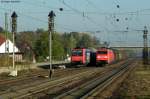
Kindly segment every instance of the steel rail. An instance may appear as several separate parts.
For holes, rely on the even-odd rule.
[[[82,99],[86,99],[84,98],[88,99],[89,98],[90,99],[94,97],[96,97],[101,98],[97,95],[100,93],[101,93],[114,82],[115,82],[115,79],[116,81],[119,77],[123,77],[121,76],[127,74],[127,76],[130,72],[130,70],[131,72],[134,67],[135,65],[136,67],[136,61],[135,64],[130,64],[130,66],[125,67],[120,71],[113,76],[105,82],[102,84],[98,86],[88,93],[81,98]]]
[[[131,59],[130,62],[128,62],[121,66],[121,67],[111,71],[112,72],[106,73],[108,74],[104,76],[103,74],[102,76],[95,78],[95,79],[85,83],[85,84],[78,86],[75,88],[63,94],[62,94],[55,98],[56,99],[79,99],[83,97],[86,97],[86,95],[88,96],[87,94],[89,93],[94,89],[99,86],[101,86],[106,85],[103,83],[107,83],[106,82],[111,80],[111,79],[117,75],[118,75],[118,73],[122,71],[123,69],[123,71],[127,68],[128,68],[131,63]]]
[[[35,85],[40,85],[40,84],[49,82],[49,79],[46,79],[46,77],[44,77],[44,74],[43,75],[42,77],[39,73],[37,74],[33,74],[28,77],[28,76],[24,78],[24,76],[22,77],[17,78],[19,79],[8,80],[1,82],[0,83],[0,96],[4,94],[8,94],[8,93],[12,91],[10,90],[14,91],[22,89],[24,89],[31,86],[31,87]],[[55,73],[56,78],[53,78],[51,81],[57,80],[57,76],[65,72],[69,72],[67,71],[71,72],[73,70],[75,71],[72,73],[76,72],[85,70],[86,71],[89,69],[85,68],[72,68],[70,69],[66,69],[59,71]],[[39,80],[42,82],[35,82],[38,81]],[[31,83],[29,82],[34,82],[34,83],[29,84]],[[23,82],[23,85],[21,85],[22,83],[20,82]],[[45,73],[43,71],[41,73]],[[19,83],[19,88],[18,86]],[[26,85],[25,83],[26,81]]]
[[[28,74],[12,79],[8,79],[0,81],[0,87],[5,85],[9,85],[13,86],[14,83],[23,82],[27,80],[30,80],[31,79],[43,77],[44,78],[45,76],[45,79],[48,74],[48,72],[46,71],[42,71],[36,72],[38,71],[34,72],[36,73]],[[88,69],[84,67],[82,68],[71,68],[59,70],[56,72],[55,71],[55,76],[59,75],[57,74],[62,74],[64,72],[68,72],[69,70],[69,72],[73,70],[73,71],[77,71],[81,70],[79,71],[83,70]]]
[[[81,78],[81,77],[75,81],[69,83],[63,84],[65,85],[60,85],[56,86],[56,89],[55,87],[47,90],[48,91],[41,92],[41,90],[39,90],[35,92],[33,92],[33,96],[32,94],[31,97],[38,97],[36,98],[41,97],[37,95],[41,93],[44,95],[44,94],[49,97],[52,98],[56,97],[57,96],[61,93],[63,93],[67,90],[71,90],[69,88],[73,88],[77,86],[79,84],[81,84],[86,83],[84,82],[91,80],[89,79],[94,79],[94,78],[98,76],[96,75],[102,75],[106,73],[107,72],[108,72],[113,69],[116,68],[117,67],[113,67],[113,68],[111,66],[106,68],[105,69],[105,70],[98,71],[98,73],[93,74],[95,73],[89,75],[89,74],[84,77]],[[122,62],[118,63],[114,65],[112,65],[113,66],[117,65],[115,66],[121,66],[119,65],[124,63],[125,62]],[[68,88],[66,89],[66,87],[70,87]],[[29,94],[28,98],[30,96],[30,95]],[[44,96],[43,98],[45,98]],[[61,91],[62,90],[64,91]]]
[[[75,79],[75,80],[80,78],[82,76],[80,75],[85,75],[85,76],[91,73],[93,73],[99,70],[96,69],[95,70],[91,72],[92,71],[86,71],[79,73],[75,75],[73,75],[63,78],[55,80],[54,80],[47,82],[44,83],[39,85],[40,86],[33,86],[29,88],[22,89],[18,92],[12,92],[8,94],[9,93],[5,94],[2,94],[1,97],[8,98],[8,97],[11,98],[16,98],[14,99],[19,98],[17,99],[21,98],[31,95],[34,93],[37,93],[48,89],[52,87],[54,87],[66,82],[71,81]]]
[[[26,87],[22,88],[24,89],[20,89],[16,88],[19,90],[15,90],[11,92],[5,94],[1,94],[1,96],[5,98],[5,97],[8,98],[16,98],[14,99],[19,98],[17,99],[22,98],[24,98],[30,96],[40,93],[44,92],[45,94],[45,95],[49,94],[49,92],[45,92],[47,90],[53,89],[52,90],[54,89],[52,88],[58,87],[56,88],[61,87],[60,84],[62,84],[63,86],[64,83],[68,85],[66,82],[69,81],[73,81],[82,80],[83,78],[87,78],[89,74],[93,73],[89,70],[88,71],[90,72],[85,73],[85,75],[81,77],[81,75],[78,75],[78,77],[72,76],[71,75],[69,79],[69,77],[62,78],[58,80],[58,79],[53,80],[55,79],[52,80],[54,81],[44,82],[37,85],[39,86],[31,84],[34,86]],[[108,72],[109,71],[105,67],[104,71],[105,70],[104,72]],[[98,72],[97,70],[98,68],[94,69],[92,69]],[[96,77],[94,76],[93,76],[92,79]],[[121,63],[123,62],[120,63],[122,64],[125,62]],[[119,62],[118,66],[120,64]],[[113,69],[115,68],[110,68]],[[76,69],[78,69],[77,67]],[[94,71],[93,72],[94,74]]]

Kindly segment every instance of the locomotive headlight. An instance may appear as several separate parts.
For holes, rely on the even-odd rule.
[[[97,56],[97,58],[101,58],[101,56]]]
[[[109,58],[106,56],[104,56],[104,58]]]
[[[97,56],[97,58],[108,58],[108,56]]]

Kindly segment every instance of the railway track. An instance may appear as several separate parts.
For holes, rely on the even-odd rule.
[[[22,81],[34,78],[35,77],[44,77],[48,75],[49,71],[45,70],[40,70],[42,69],[38,70],[30,70],[27,72],[23,73],[20,75],[16,77],[8,77],[4,78],[1,80],[0,81],[0,86],[3,85],[10,84]],[[85,69],[85,67],[81,67],[79,68],[72,68],[62,69],[58,69],[55,71],[55,75],[53,76],[58,77],[64,72],[64,73],[68,71],[80,71]],[[118,63],[120,63],[120,64],[124,61]]]
[[[57,99],[84,99],[97,97],[94,95],[93,97],[93,94],[97,93],[97,90],[99,90],[99,92],[103,91],[106,87],[112,83],[112,81],[113,81],[117,78],[119,77],[130,69],[129,65],[130,67],[131,65],[131,61],[127,63],[121,66],[121,67],[111,71],[112,72],[107,73],[107,75],[103,75],[92,80],[87,82],[86,83],[79,86],[71,90],[56,97],[54,98]]]
[[[9,84],[20,82],[24,82],[25,80],[37,78],[42,77],[46,77],[48,75],[49,71],[45,70],[39,71],[35,70],[37,71],[32,72],[28,74],[25,74],[21,76],[13,78],[7,79],[9,78],[1,80],[0,81],[0,86],[4,85]],[[83,70],[86,68],[71,68],[69,69],[63,69],[59,70],[59,69],[55,71],[55,76],[54,74],[55,77],[59,76],[63,73],[70,71],[76,71],[84,69]]]
[[[111,71],[111,72],[108,73],[104,75],[102,75],[90,81],[86,82],[86,83],[76,87],[76,88],[73,89],[67,92],[56,97],[54,98],[57,99],[85,99],[89,98],[90,99],[96,97],[95,93],[97,93],[97,89],[99,94],[101,92],[116,79],[122,75],[126,72],[131,68],[131,62],[132,61],[128,62],[127,63],[122,65],[121,67]]]
[[[98,87],[94,89],[96,90],[94,90],[87,95],[86,98],[87,99],[91,99],[97,97],[99,99],[99,98],[108,99],[117,99],[113,97],[117,94],[114,93],[118,92],[118,88],[120,88],[122,84],[130,74],[135,68],[135,66],[138,66],[138,60],[137,60],[131,64],[130,67],[130,68],[123,69],[125,70],[117,74],[116,77],[112,78],[112,80],[108,81],[108,84],[107,81],[103,87]]]
[[[41,84],[41,83],[45,83],[51,80],[49,80],[49,79],[45,77],[46,75],[47,77],[48,73],[47,71],[44,72],[43,70],[42,72],[31,74],[33,75],[27,75],[20,77],[16,77],[18,78],[8,80],[4,80],[0,82],[0,95],[3,94],[5,94],[15,90],[18,90],[22,88],[22,89],[28,87]],[[72,69],[57,70],[56,69],[54,77],[53,81],[54,80],[60,77],[66,76],[68,74],[74,74],[80,71],[86,71],[89,69],[87,68],[82,68],[78,69],[80,68],[74,69],[76,68],[70,68]]]
[[[73,70],[70,69],[70,70],[58,73],[58,74],[55,79],[51,80],[43,78],[41,80],[43,79],[44,80],[37,83],[32,83],[34,80],[29,81],[29,80],[24,81],[24,82],[29,83],[29,82],[32,84],[26,85],[26,84],[19,87],[16,87],[18,84],[14,87],[14,86],[8,90],[2,91],[2,94],[0,91],[0,96],[3,98],[19,98],[17,99],[24,98],[31,98],[35,97],[39,98],[40,97],[44,97],[44,99],[46,99],[47,95],[49,98],[53,98],[56,97],[62,93],[63,92],[69,91],[70,89],[74,88],[78,85],[80,84],[84,84],[84,83],[89,81],[89,80],[94,78],[99,75],[102,75],[111,70],[115,68],[117,68],[117,66],[112,67],[110,66],[111,67],[99,68],[89,68],[85,69],[77,68]],[[58,77],[60,76],[57,76],[67,72],[70,72],[70,74],[67,73],[66,75]],[[117,64],[119,65],[124,63],[125,62],[121,62]],[[18,81],[21,83],[23,81]],[[77,72],[74,72],[75,71]]]
[[[30,93],[31,92],[33,92],[30,89],[32,86],[34,90],[34,86],[35,87],[39,85],[46,86],[44,85],[48,85],[48,83],[57,80],[55,81],[59,83],[62,81],[59,82],[60,78],[62,78],[69,75],[73,75],[79,73],[79,72],[83,73],[83,71],[86,72],[86,71],[90,71],[89,68],[85,67],[83,68],[76,68],[63,70],[56,73],[55,74],[52,80],[50,80],[47,78],[40,77],[34,76],[36,77],[23,78],[16,80],[18,79],[7,81],[1,82],[0,87],[1,91],[0,89],[0,96],[7,95],[7,94],[16,92],[17,90],[24,89],[28,89]],[[98,68],[93,69],[95,68],[91,68],[91,70],[95,70]],[[68,79],[72,81],[71,78],[66,78]],[[65,81],[67,80],[62,80]]]
[[[91,71],[84,71],[86,72],[82,72],[75,75],[73,75],[63,78],[56,80],[49,81],[45,82],[42,83],[37,86],[31,86],[28,88],[18,90],[20,91],[15,90],[14,92],[4,93],[6,94],[1,94],[1,97],[7,98],[11,97],[12,98],[22,98],[33,94],[36,93],[46,90],[50,88],[50,89],[54,87],[56,87],[62,84],[64,85],[64,83],[69,82],[73,81],[71,80],[77,80],[82,78],[78,78],[82,75],[87,75],[91,73]],[[99,70],[95,69],[93,72],[93,73]]]
[[[128,63],[123,66],[125,67],[120,68],[120,72],[119,70],[114,73],[114,76],[113,74],[111,78],[106,81],[101,85],[100,85],[84,96],[82,99],[84,98],[89,99],[96,97],[99,98],[110,98],[112,95],[115,90],[116,92],[115,86],[116,88],[120,87],[120,84],[127,78],[130,73],[134,68],[136,65],[137,67],[137,60],[133,60],[132,63]],[[114,87],[114,89],[111,89],[111,87]],[[111,93],[108,92],[111,91]],[[109,96],[104,96],[107,95]],[[108,93],[110,94],[107,94]]]

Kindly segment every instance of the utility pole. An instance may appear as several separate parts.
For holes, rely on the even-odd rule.
[[[48,24],[49,38],[49,63],[50,61],[49,70],[49,78],[52,78],[53,71],[52,68],[52,33],[54,33],[54,21],[55,13],[52,11],[51,11],[48,16]]]
[[[5,51],[7,63],[8,67],[9,65],[9,46],[8,33],[8,13],[5,13],[5,36],[6,40],[5,45]]]
[[[8,17],[8,15],[9,14],[5,13],[5,36],[6,40],[5,47],[5,53],[8,53],[8,19],[7,21]]]
[[[148,31],[146,26],[145,25],[143,32],[143,42],[144,46],[143,51],[143,64],[146,64],[144,65],[148,64],[148,41],[147,37]]]
[[[12,20],[12,27],[13,41],[13,71],[15,71],[15,73],[12,73],[12,76],[17,76],[17,70],[15,70],[15,38],[17,30],[17,17],[18,17],[16,13],[17,12],[13,12],[11,16]]]

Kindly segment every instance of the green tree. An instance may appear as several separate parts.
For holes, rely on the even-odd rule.
[[[0,29],[0,34],[4,36],[5,38],[7,34],[8,39],[12,40],[12,33],[9,33],[11,32],[4,30],[1,26]]]
[[[84,33],[81,38],[77,45],[78,46],[88,48],[88,47],[92,47],[93,43],[92,45],[92,39],[90,35]]]
[[[92,37],[88,34],[84,33],[73,32],[69,33],[66,33],[62,34],[56,33],[52,33],[52,58],[55,59],[59,59],[63,56],[66,56],[66,54],[70,54],[71,53],[71,49],[77,47],[85,47],[89,48],[91,47],[95,47],[95,48],[100,45],[98,40],[94,37]],[[33,53],[36,58],[38,61],[42,61],[46,59],[49,55],[49,35],[48,31],[46,31],[42,29],[38,29],[34,32],[35,31],[25,31],[17,34],[16,40],[18,47],[19,45],[19,50],[21,47],[21,52],[23,52],[28,55],[28,51],[32,51],[29,54]]]
[[[100,46],[100,42],[99,41],[96,37],[92,37],[92,36],[86,33],[70,32],[72,33],[64,33],[62,36],[63,40],[62,44],[64,47],[65,53],[70,53],[71,49],[77,47],[81,47],[92,48],[96,48]]]
[[[39,61],[43,61],[45,58],[46,60],[46,58],[49,54],[49,46],[48,48],[49,44],[49,41],[48,43],[49,39],[48,36],[49,38],[48,32],[44,31],[46,32],[41,33],[40,37],[39,38],[38,40],[37,38],[34,49],[36,56],[37,60]]]
[[[52,36],[53,34],[52,45],[52,53],[53,59],[61,59],[63,55],[64,56],[65,56],[64,49],[63,47],[61,35],[57,33],[53,33]]]
[[[72,48],[75,48],[76,46],[77,41],[74,36],[74,34],[70,33],[64,33],[62,36],[63,40],[62,44],[64,48],[65,54],[70,54],[72,52],[70,52]]]
[[[39,38],[36,42],[35,48],[36,56],[39,61],[42,61],[46,59],[49,55],[49,33],[46,31],[42,32],[44,33],[39,33],[41,34]],[[61,44],[62,40],[60,34],[56,33],[52,33],[52,58],[55,59],[60,59],[60,56],[64,56],[64,49],[62,43]]]
[[[3,28],[0,26],[0,33],[4,32]]]

